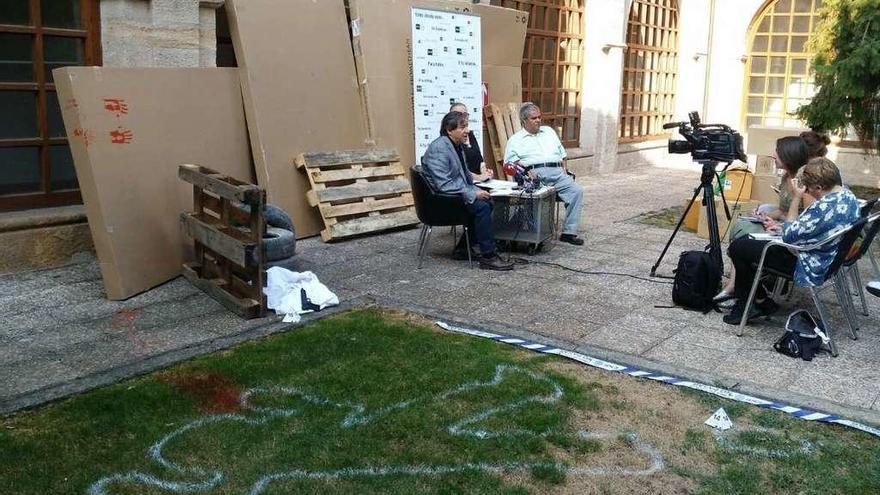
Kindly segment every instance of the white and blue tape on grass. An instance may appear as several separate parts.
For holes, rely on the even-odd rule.
[[[438,320],[437,325],[448,331],[491,339],[500,342],[517,346],[537,352],[558,355],[596,368],[625,374],[701,391],[727,399],[750,404],[760,407],[785,412],[799,419],[837,424],[853,428],[880,437],[880,429],[836,416],[759,398],[714,386],[688,380],[677,377],[614,363],[575,352],[517,338],[452,325]]]

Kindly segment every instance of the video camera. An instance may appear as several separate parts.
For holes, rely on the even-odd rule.
[[[663,125],[664,130],[678,127],[678,131],[685,139],[684,141],[670,139],[668,143],[668,152],[678,154],[691,153],[694,161],[704,161],[709,160],[730,164],[733,160],[748,161],[743,149],[743,138],[738,132],[723,124],[702,124],[698,112],[694,111],[688,114],[690,122],[671,122]]]

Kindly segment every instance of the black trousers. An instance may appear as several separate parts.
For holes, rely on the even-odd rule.
[[[743,304],[747,299],[756,274],[762,251],[768,241],[757,240],[744,236],[732,242],[729,247],[728,253],[736,270],[734,294]],[[774,246],[769,249],[766,256],[764,265],[765,269],[771,269],[777,272],[792,275],[795,269],[797,257],[785,248],[780,246]],[[760,284],[756,293],[756,298],[766,297],[766,292]]]

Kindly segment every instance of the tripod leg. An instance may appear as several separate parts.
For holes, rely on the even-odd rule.
[[[694,190],[694,195],[679,220],[674,230],[663,249],[659,257],[651,269],[650,276],[655,276],[656,271],[665,256],[665,255],[674,239],[688,213],[693,206],[694,202],[700,193],[701,189],[700,186]]]
[[[718,223],[717,219],[713,193],[711,183],[703,186],[703,191],[706,210],[710,244],[710,254],[716,262],[721,273],[723,273],[723,257]]]

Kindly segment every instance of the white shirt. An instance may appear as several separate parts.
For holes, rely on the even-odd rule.
[[[510,137],[505,148],[504,163],[513,163],[520,161],[522,165],[531,165],[541,163],[561,162],[566,157],[566,153],[555,131],[550,126],[541,126],[536,134],[532,134],[523,128]]]

